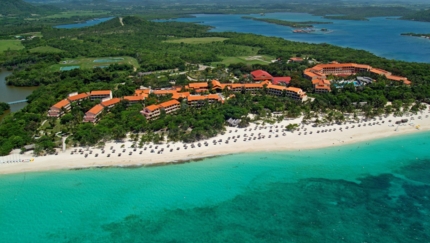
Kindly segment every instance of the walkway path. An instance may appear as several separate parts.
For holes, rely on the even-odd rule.
[[[122,26],[124,26],[123,19],[122,17],[119,17],[119,21]]]

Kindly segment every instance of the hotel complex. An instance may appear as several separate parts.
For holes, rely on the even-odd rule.
[[[217,80],[213,80],[209,82],[200,82],[190,83],[184,87],[178,86],[172,87],[168,89],[160,89],[156,90],[148,89],[136,89],[134,95],[120,98],[112,98],[112,90],[95,90],[88,93],[76,93],[70,94],[68,98],[60,101],[51,107],[48,113],[48,117],[60,117],[71,109],[71,103],[75,102],[79,104],[82,100],[88,99],[92,100],[101,100],[101,103],[96,105],[85,114],[84,118],[84,122],[97,122],[103,111],[108,111],[122,100],[128,101],[129,104],[142,103],[151,94],[157,97],[167,96],[171,96],[171,100],[159,104],[149,105],[142,110],[141,114],[149,120],[157,119],[162,113],[162,110],[166,114],[173,114],[181,108],[182,101],[190,107],[198,108],[208,104],[224,103],[224,98],[221,91],[240,92],[245,92],[255,95],[265,92],[270,95],[277,96],[284,96],[300,102],[306,99],[307,95],[302,89],[294,87],[287,87],[291,80],[291,77],[274,77],[267,72],[262,70],[255,70],[250,75],[255,83],[221,83]],[[321,93],[330,92],[330,82],[327,78],[328,75],[341,76],[347,76],[354,75],[361,72],[369,72],[375,74],[384,76],[389,80],[401,82],[408,85],[411,83],[407,78],[393,75],[389,72],[381,69],[374,68],[368,65],[349,63],[341,63],[333,62],[328,64],[319,64],[304,71],[304,76],[310,80],[313,84],[315,93]],[[209,94],[212,92],[216,94]]]
[[[330,92],[330,81],[326,79],[328,75],[339,76],[347,76],[354,75],[361,72],[368,72],[379,75],[385,76],[389,80],[393,81],[402,82],[407,85],[412,83],[405,77],[403,77],[392,75],[392,73],[381,69],[374,68],[368,65],[359,64],[353,63],[341,63],[333,62],[328,64],[319,64],[313,67],[304,70],[304,77],[312,81],[316,93]]]
[[[256,83],[248,83],[244,84],[238,83],[229,83],[223,84],[216,80],[208,82],[201,82],[191,83],[183,87],[173,87],[169,89],[161,89],[157,90],[147,89],[136,89],[134,95],[120,98],[112,98],[112,91],[108,90],[95,90],[88,93],[77,94],[77,93],[70,94],[68,98],[59,102],[50,108],[48,112],[48,116],[53,117],[59,117],[71,109],[70,103],[74,102],[78,103],[84,99],[97,100],[101,100],[101,103],[96,105],[84,114],[84,122],[97,122],[103,111],[108,111],[123,100],[128,101],[129,104],[142,103],[151,94],[160,97],[170,95],[171,100],[158,104],[150,105],[141,110],[141,114],[149,120],[157,119],[163,111],[167,114],[173,114],[181,108],[181,101],[184,100],[186,105],[195,108],[199,108],[207,104],[211,105],[224,102],[224,98],[221,92],[224,90],[228,90],[232,92],[248,92],[255,95],[265,91],[270,95],[277,96],[284,96],[300,102],[306,98],[306,93],[299,88],[282,86],[276,84],[288,84],[291,79],[290,77],[273,77],[265,71],[258,70],[251,73]],[[217,93],[209,95],[210,91]]]

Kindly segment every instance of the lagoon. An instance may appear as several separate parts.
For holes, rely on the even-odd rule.
[[[8,71],[1,71],[0,69],[0,102],[9,102],[21,100],[26,99],[26,97],[30,95],[37,87],[22,87],[10,86],[6,85],[6,77],[12,74],[12,72]],[[13,112],[17,111],[21,109],[27,105],[27,103],[17,103],[19,104],[15,104],[11,105],[11,111]]]
[[[337,20],[330,20],[304,13],[268,13],[263,17],[291,21],[324,21],[333,22],[333,24],[320,24],[314,25],[316,29],[326,28],[329,29],[329,33],[322,32],[315,34],[307,34],[293,33],[291,27],[272,24],[240,18],[244,15],[208,14],[196,14],[194,18],[179,18],[174,21],[193,22],[214,27],[211,31],[218,32],[230,31],[280,37],[293,41],[312,43],[327,43],[339,46],[365,50],[385,58],[415,62],[419,62],[430,63],[430,41],[426,39],[399,35],[402,33],[410,32],[419,33],[428,33],[430,29],[430,23],[413,21],[400,20],[395,17],[390,18],[384,17],[371,18],[367,21]],[[256,14],[246,15],[258,18],[262,16]]]

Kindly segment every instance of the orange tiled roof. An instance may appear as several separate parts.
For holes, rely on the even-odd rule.
[[[368,65],[363,64],[349,63],[342,63],[342,64],[335,62],[328,64],[319,64],[313,67],[314,68],[309,68],[304,70],[304,75],[311,77],[312,79],[317,78],[325,78],[325,76],[322,72],[324,68],[333,68],[352,67],[357,68],[366,69],[370,72],[380,75],[385,75],[388,79],[396,81],[402,81],[406,84],[410,84],[411,83],[406,77],[402,77],[391,75],[391,72],[384,70],[376,68],[374,68]],[[318,82],[313,82],[314,85]]]
[[[209,100],[210,99],[216,99],[220,100],[221,99],[219,95],[215,94],[211,94],[207,96]]]
[[[293,61],[300,61],[300,62],[304,60],[303,58],[299,57],[291,57],[290,60]]]
[[[96,91],[91,91],[90,95],[110,95],[111,93],[111,91],[109,90],[94,90]]]
[[[263,88],[263,83],[257,83],[259,84],[255,83],[249,83],[247,84],[243,84],[243,87],[246,88]]]
[[[207,98],[206,96],[194,95],[193,96],[189,96],[187,100],[189,101],[193,101],[206,100]]]
[[[80,94],[68,97],[67,99],[72,102],[78,100],[87,98],[89,95],[86,93],[82,93]]]
[[[199,82],[197,83],[189,83],[188,86],[189,88],[194,89],[201,89],[206,88],[207,90],[208,86],[208,83],[204,82]]]
[[[119,98],[115,98],[108,100],[101,103],[101,105],[104,105],[102,106],[107,107],[118,103],[122,100]]]
[[[135,95],[137,96],[145,94],[149,95],[148,94],[150,93],[150,89],[137,89],[139,90],[135,90]]]
[[[217,80],[213,80],[211,81],[214,88],[221,87],[221,83]]]
[[[180,92],[182,93],[177,93],[173,94],[172,98],[174,99],[185,98],[186,98],[191,95],[190,94],[189,92]]]
[[[164,108],[172,105],[179,105],[180,103],[176,100],[172,100],[164,102],[160,104],[159,105],[159,106]]]
[[[104,108],[102,105],[98,104],[96,105],[87,112],[87,113],[96,114],[97,114],[103,110]]]
[[[299,88],[293,87],[287,87],[286,90],[289,91],[294,92],[299,94],[303,93],[303,90]]]
[[[153,90],[153,92],[152,93],[156,95],[163,95],[172,94],[172,95],[178,92],[175,90]]]
[[[53,105],[53,107],[60,109],[66,106],[67,105],[71,103],[66,99],[65,99],[63,100],[62,100]]]
[[[150,105],[144,108],[147,109],[152,112],[155,110],[159,109],[161,107],[158,105]]]
[[[372,68],[370,71],[370,72],[380,75],[387,75],[391,74],[391,73],[385,70],[380,69],[376,68]]]
[[[269,85],[268,88],[273,89],[282,90],[286,90],[286,87],[285,86],[275,85]]]
[[[145,99],[147,97],[143,96],[124,96],[123,99],[129,101],[141,101]]]
[[[200,100],[213,99],[220,100],[220,97],[216,94],[209,94],[211,95],[203,96],[198,95],[190,96],[188,97],[188,101],[196,101]]]

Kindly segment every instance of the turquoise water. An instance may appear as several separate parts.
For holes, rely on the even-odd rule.
[[[55,28],[71,29],[74,28],[80,28],[93,26],[98,24],[109,20],[115,17],[107,17],[105,18],[100,18],[89,20],[85,22],[81,23],[69,24],[55,26]]]
[[[245,33],[251,33],[269,36],[281,37],[289,40],[310,43],[327,43],[339,46],[366,50],[383,57],[406,61],[430,63],[430,41],[426,39],[408,36],[402,36],[399,34],[408,32],[421,33],[428,33],[430,29],[430,22],[407,21],[384,17],[370,18],[370,21],[330,20],[304,13],[269,13],[263,18],[270,18],[291,21],[318,21],[333,22],[333,24],[324,24],[314,25],[316,29],[327,28],[330,33],[316,34],[296,34],[292,32],[293,28],[247,19],[241,19],[242,15],[206,14],[198,14],[193,18],[180,18],[175,21],[190,22],[196,22],[214,27],[211,31],[219,32],[230,31]],[[259,18],[258,13],[250,16]]]
[[[319,150],[241,154],[212,158],[201,161],[167,166],[135,168],[114,168],[54,171],[0,176],[0,238],[2,242],[391,242],[428,242],[430,238],[430,160],[429,143],[430,133],[423,133]]]
[[[63,71],[69,71],[74,69],[78,69],[81,67],[79,66],[67,66],[65,67],[60,67],[60,70]]]

